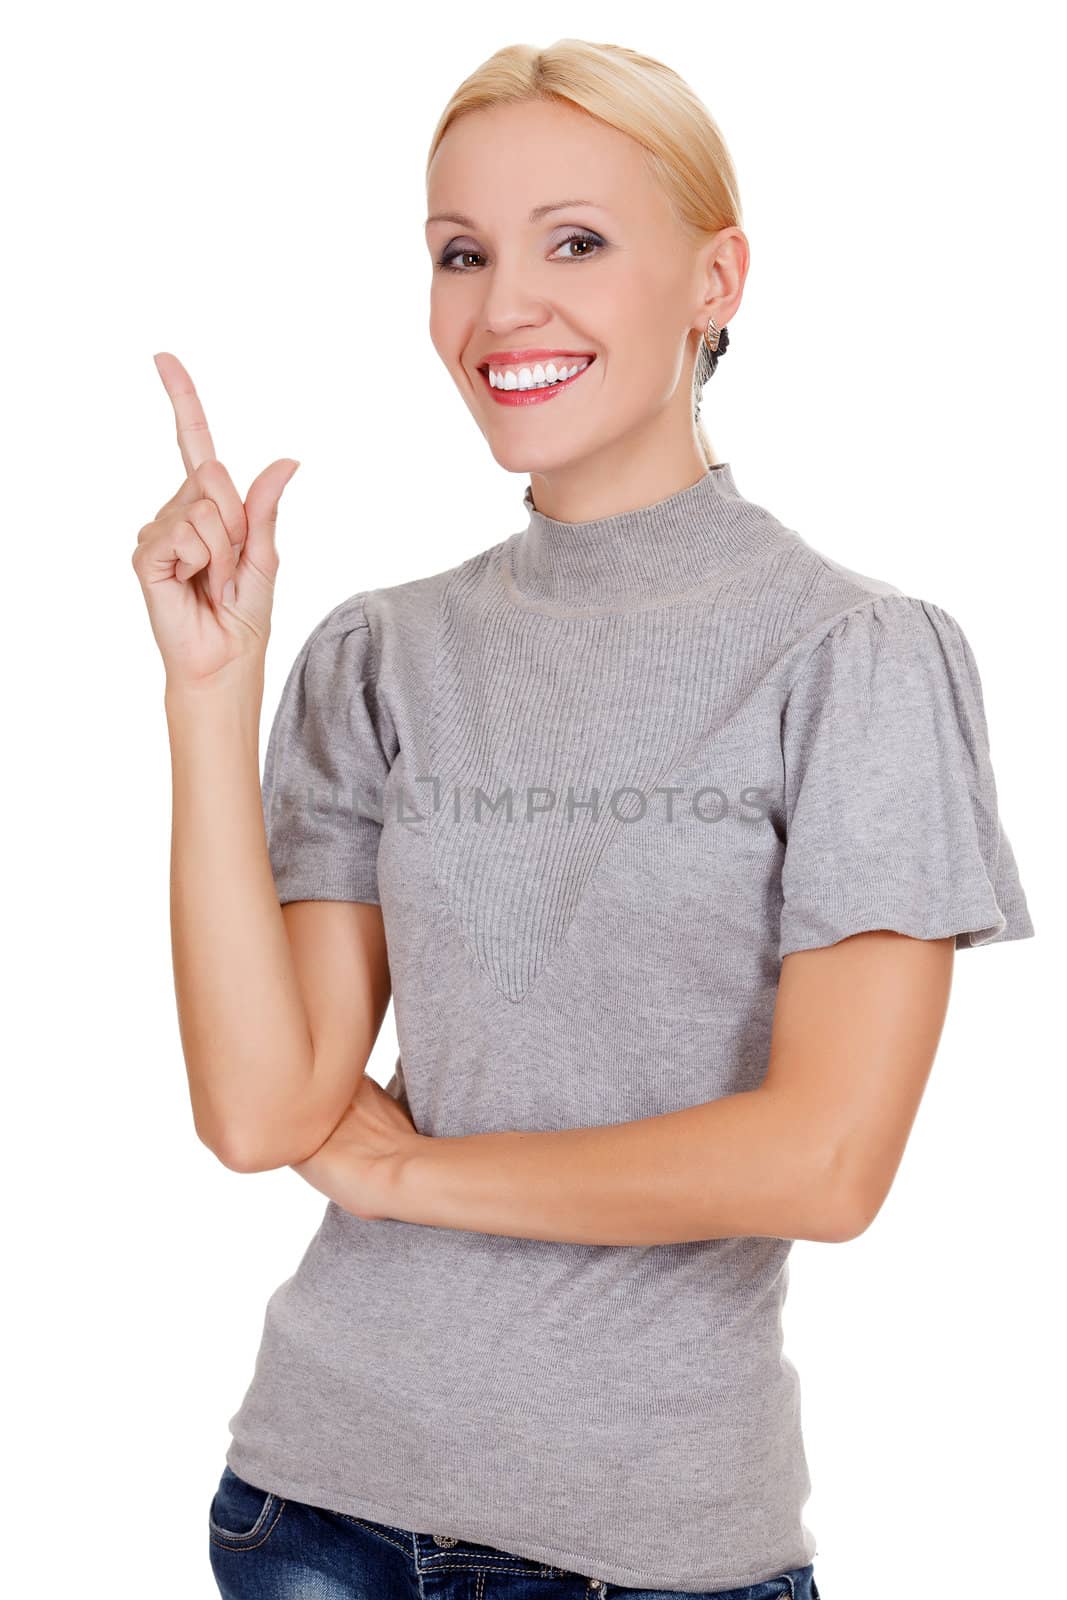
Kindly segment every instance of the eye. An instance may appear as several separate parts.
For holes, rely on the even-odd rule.
[[[592,248],[585,249],[578,255],[568,255],[561,259],[573,261],[585,259],[604,247],[604,241],[592,232],[573,232],[558,244],[553,252],[554,255],[568,246],[578,244]],[[445,252],[437,261],[438,268],[452,272],[465,273],[470,270],[465,266],[461,266],[456,263],[463,258],[485,259],[475,250],[456,248]]]
[[[558,251],[572,244],[579,244],[591,246],[592,250],[584,250],[580,256],[568,256],[563,259],[574,260],[583,259],[592,254],[602,246],[603,242],[596,235],[584,233],[572,233],[557,246]]]
[[[478,252],[464,249],[457,249],[443,253],[437,263],[438,267],[446,270],[463,273],[468,269],[455,265],[457,259],[467,257],[477,257]]]

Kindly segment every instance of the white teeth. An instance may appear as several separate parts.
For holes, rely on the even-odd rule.
[[[489,368],[489,380],[492,387],[511,390],[544,387],[556,382],[563,381],[575,375],[589,364],[588,358],[577,358],[572,365],[557,367],[552,361],[544,365],[537,363],[533,367],[525,366],[516,371],[513,367],[504,370]]]

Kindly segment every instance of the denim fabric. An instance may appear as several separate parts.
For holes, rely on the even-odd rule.
[[[222,1600],[422,1600],[605,1600],[628,1596],[635,1600],[663,1600],[686,1593],[693,1600],[820,1600],[812,1564],[785,1571],[765,1581],[728,1590],[700,1591],[629,1588],[447,1535],[423,1533],[334,1512],[267,1492],[246,1482],[226,1464],[209,1509],[210,1563]]]

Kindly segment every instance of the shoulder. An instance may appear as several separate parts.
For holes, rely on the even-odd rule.
[[[357,600],[371,628],[397,626],[410,622],[422,625],[436,615],[444,595],[454,587],[477,582],[498,559],[508,541],[505,539],[448,567],[395,584],[364,590],[344,604],[352,606]]]
[[[943,608],[908,591],[887,576],[859,570],[813,544],[798,531],[755,503],[746,502],[746,514],[759,515],[774,533],[766,558],[739,574],[729,599],[759,618],[776,662],[787,683],[800,664],[823,642],[855,644],[864,631],[903,640],[912,632],[941,623],[949,627],[956,622]]]
[[[902,591],[869,597],[820,622],[801,642],[794,656],[782,707],[782,737],[803,742],[815,731],[851,751],[874,740],[886,764],[907,765],[908,751],[923,740],[946,748],[952,743],[975,750],[987,737],[983,689],[978,666],[965,632],[955,616],[937,603]]]
[[[974,660],[964,629],[956,616],[937,602],[893,588],[883,593],[869,594],[817,617],[803,633],[796,656],[798,674],[820,657],[858,668],[862,663],[899,663],[903,668],[931,658],[949,666],[973,668]]]
[[[480,585],[507,541],[501,542],[447,567],[394,584],[359,589],[336,604],[317,625],[309,641],[311,649],[335,664],[335,668],[351,674],[358,665],[362,677],[371,677],[397,695],[429,693],[442,617],[447,609],[446,598],[459,592],[472,592]]]
[[[964,628],[956,615],[938,602],[906,589],[887,578],[860,571],[818,550],[790,529],[788,547],[773,576],[778,618],[777,675],[780,686],[786,690],[806,676],[833,670],[843,674],[881,668],[884,675],[926,667],[975,674],[977,669]]]
[[[795,532],[791,539],[790,559],[795,605],[794,619],[797,637],[815,643],[839,629],[845,631],[850,617],[862,626],[876,619],[905,618],[911,608],[922,603],[919,598],[907,593],[890,579],[858,570],[816,548]]]
[[[856,644],[864,635],[879,639],[884,645],[916,639],[926,642],[941,633],[964,638],[959,618],[935,600],[913,593],[886,576],[858,570],[810,542],[794,528],[783,528],[791,615],[791,642],[811,645]]]

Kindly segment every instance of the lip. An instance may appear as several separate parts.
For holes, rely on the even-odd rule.
[[[529,406],[549,402],[579,382],[595,363],[595,358],[591,358],[585,367],[571,377],[563,380],[558,380],[549,386],[538,389],[498,389],[491,384],[488,367],[479,370],[492,400],[500,405],[515,407]]]
[[[544,360],[559,356],[595,359],[594,353],[586,351],[576,351],[559,348],[555,349],[541,348],[524,348],[515,350],[490,352],[479,365],[478,370],[482,370],[490,364],[508,365],[518,362]]]

